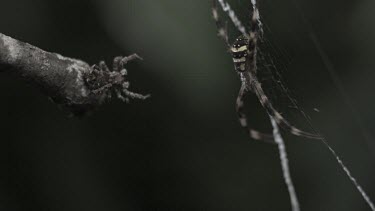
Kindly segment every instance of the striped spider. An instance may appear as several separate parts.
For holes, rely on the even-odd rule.
[[[234,64],[234,68],[241,80],[241,87],[236,102],[236,109],[241,126],[246,129],[252,139],[261,140],[268,142],[273,142],[273,135],[260,132],[249,126],[247,118],[243,110],[244,108],[244,97],[247,92],[251,92],[255,94],[263,107],[270,116],[274,118],[276,122],[280,127],[294,135],[312,139],[322,139],[322,137],[318,135],[303,131],[293,126],[276,110],[263,90],[261,84],[257,78],[257,46],[259,37],[262,33],[258,10],[254,2],[250,22],[250,31],[245,33],[237,38],[232,45],[229,42],[227,27],[222,24],[217,7],[217,1],[222,4],[224,3],[219,0],[213,0],[212,14],[217,26],[218,36],[223,39],[228,49],[232,56]],[[227,4],[226,7],[230,7]]]

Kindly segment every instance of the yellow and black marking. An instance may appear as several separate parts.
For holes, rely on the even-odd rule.
[[[248,38],[244,36],[241,36],[237,38],[233,44],[230,50],[231,52],[235,68],[236,71],[240,72],[244,72],[246,71],[246,67],[247,61],[251,52],[251,51],[249,48],[249,40]]]
[[[248,134],[252,139],[275,143],[273,140],[273,135],[260,132],[252,128],[244,111],[244,104],[243,97],[248,92],[253,92],[258,98],[261,104],[269,115],[273,117],[279,126],[294,135],[314,139],[323,139],[320,135],[303,131],[293,126],[275,109],[264,92],[260,83],[257,78],[257,53],[258,39],[262,37],[263,33],[258,9],[253,2],[252,13],[250,19],[250,27],[249,32],[238,37],[232,45],[229,42],[227,27],[220,19],[217,4],[217,0],[212,0],[213,4],[212,11],[212,15],[216,23],[219,37],[223,39],[228,48],[233,60],[236,72],[240,74],[242,85],[237,98],[236,105],[236,109],[241,127],[245,128]]]

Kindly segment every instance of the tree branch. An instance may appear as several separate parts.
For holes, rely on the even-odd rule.
[[[100,105],[115,94],[118,98],[127,101],[131,98],[145,99],[149,96],[145,96],[128,91],[129,83],[126,79],[127,72],[124,66],[127,62],[136,59],[141,59],[136,54],[126,57],[115,57],[112,72],[108,69],[104,62],[100,62],[99,65],[91,66],[83,61],[62,56],[56,53],[50,53],[29,44],[19,41],[0,33],[0,72],[9,71],[17,75],[21,76],[40,88],[42,92],[52,99],[56,103],[61,105],[69,111],[76,115],[80,115],[85,113]]]

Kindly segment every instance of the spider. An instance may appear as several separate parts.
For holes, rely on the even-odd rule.
[[[247,130],[248,133],[251,138],[257,140],[262,140],[268,142],[273,142],[273,135],[260,132],[249,126],[247,118],[243,110],[244,106],[243,98],[247,92],[251,92],[255,94],[263,107],[270,116],[274,118],[276,122],[280,127],[294,135],[312,139],[322,139],[322,137],[318,135],[303,131],[293,126],[275,109],[267,96],[264,92],[260,82],[257,78],[257,46],[258,40],[262,33],[261,24],[259,17],[259,12],[254,2],[253,4],[250,22],[250,31],[238,37],[231,46],[227,31],[227,26],[222,24],[217,7],[217,0],[213,0],[212,14],[217,26],[218,36],[223,39],[228,49],[232,56],[234,64],[234,68],[241,80],[241,85],[236,102],[236,109],[241,127]]]
[[[129,98],[142,100],[146,99],[151,95],[143,95],[129,91],[128,89],[130,85],[126,78],[127,74],[127,71],[124,67],[127,63],[136,59],[142,60],[143,59],[136,54],[133,54],[127,57],[115,57],[113,61],[113,70],[111,72],[103,60],[97,65],[93,65],[90,71],[86,77],[86,82],[93,94],[101,93],[104,98],[110,98],[114,92],[119,99],[129,103]]]

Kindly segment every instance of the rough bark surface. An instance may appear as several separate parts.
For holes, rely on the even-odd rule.
[[[93,71],[93,67],[83,61],[62,56],[56,53],[51,53],[26,43],[22,42],[0,33],[0,72],[9,71],[24,78],[37,86],[56,103],[66,108],[75,115],[83,114],[103,103],[106,99],[111,97],[110,91],[99,91],[95,90],[87,83],[87,79]],[[107,81],[106,87],[111,87],[111,81]],[[104,78],[100,78],[99,81],[102,82]],[[108,72],[107,76],[114,72]]]

